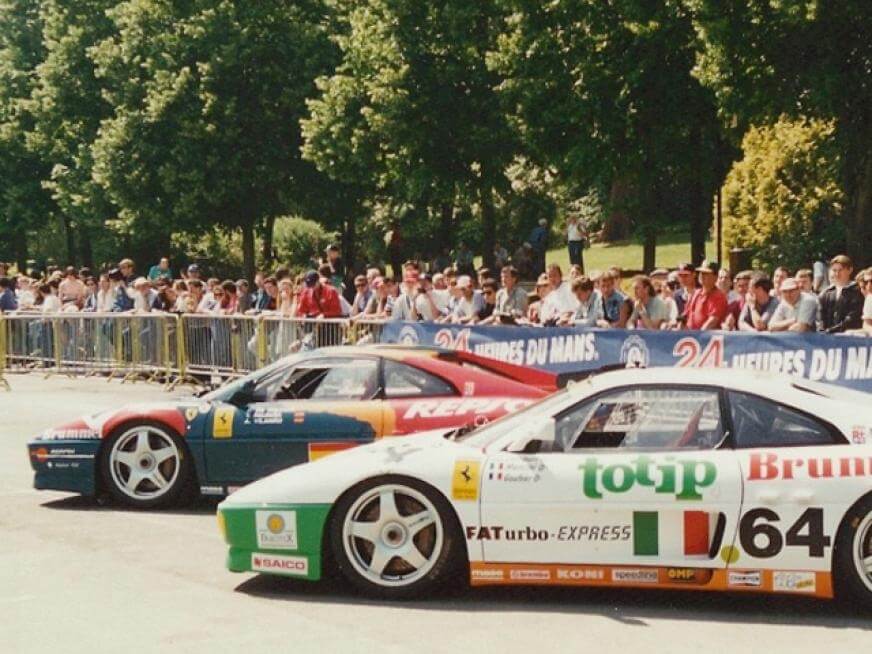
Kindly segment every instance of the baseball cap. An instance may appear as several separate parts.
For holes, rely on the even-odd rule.
[[[710,273],[716,274],[719,269],[717,262],[711,260],[705,259],[701,263],[696,269],[697,272]]]
[[[199,272],[200,270],[198,264],[194,263],[188,266],[187,270],[189,273],[192,272]]]
[[[319,280],[319,275],[315,270],[311,270],[307,272],[304,278],[304,284],[308,287],[314,287]]]
[[[466,275],[462,275],[457,278],[457,288],[467,288],[471,287],[472,283],[470,277]]]
[[[780,288],[781,291],[785,291],[796,290],[800,288],[797,282],[794,278],[787,278],[781,283]]]
[[[694,272],[694,268],[692,264],[686,262],[679,264],[677,270],[679,273],[684,272]]]

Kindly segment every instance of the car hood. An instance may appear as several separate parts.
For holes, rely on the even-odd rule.
[[[470,448],[445,438],[448,430],[441,429],[395,438],[388,437],[371,444],[343,451],[316,461],[282,470],[240,489],[220,504],[219,509],[270,504],[305,503],[334,503],[345,490],[364,480],[381,475],[392,474],[410,476],[441,486],[450,479],[453,463],[459,457],[483,457],[480,450]]]

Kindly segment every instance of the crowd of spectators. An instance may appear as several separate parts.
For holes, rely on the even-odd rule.
[[[522,286],[523,272],[518,265],[544,266],[544,249],[525,242],[521,257],[511,256],[498,244],[495,250],[497,269],[473,268],[473,255],[462,243],[453,256],[444,252],[428,265],[429,273],[416,261],[406,261],[392,278],[379,265],[368,268],[366,273],[348,277],[337,245],[329,246],[317,268],[295,276],[284,266],[269,274],[257,272],[251,285],[246,279],[224,280],[203,277],[199,266],[191,263],[176,277],[166,257],[139,276],[131,259],[121,260],[116,268],[94,275],[89,269],[54,269],[37,278],[21,274],[10,276],[8,265],[0,264],[0,312],[163,312],[216,315],[261,314],[314,319],[342,318],[353,321],[430,321],[460,324],[555,326],[643,329],[737,330],[744,332],[815,331],[872,335],[872,268],[855,273],[851,259],[841,254],[815,272],[809,268],[791,272],[780,266],[769,275],[762,271],[742,271],[735,275],[710,260],[696,266],[684,263],[674,270],[659,269],[631,278],[623,291],[621,270],[614,268],[585,275],[581,263],[572,264],[565,277],[560,266],[552,262],[536,279],[532,289]],[[581,255],[583,233],[569,229],[567,238],[575,260]]]

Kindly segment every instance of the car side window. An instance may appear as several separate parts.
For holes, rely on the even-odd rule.
[[[739,449],[778,446],[797,446],[826,445],[835,443],[833,433],[829,426],[801,412],[758,396],[735,391],[728,391],[728,397],[734,432],[735,447]]]
[[[333,359],[323,358],[295,367],[278,389],[273,399],[278,400],[301,399],[326,400],[363,400],[372,398],[378,392],[378,368],[377,361],[372,359],[337,358]]]
[[[584,401],[557,419],[556,428],[557,450],[568,451],[596,448],[651,449],[713,449],[720,444],[724,437],[718,391],[694,388],[633,388],[611,391]]]
[[[389,399],[424,396],[445,396],[456,395],[455,389],[447,382],[429,373],[418,368],[385,358],[384,364],[385,396]]]

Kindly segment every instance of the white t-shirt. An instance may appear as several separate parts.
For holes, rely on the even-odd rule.
[[[42,306],[42,313],[51,313],[60,312],[62,305],[59,297],[55,295],[51,294],[45,296]]]
[[[578,241],[583,240],[583,233],[578,222],[571,222],[567,224],[567,237],[568,241]]]
[[[564,281],[558,288],[551,291],[542,302],[540,313],[540,318],[542,322],[554,319],[565,313],[574,313],[577,308],[579,303],[576,297],[572,294],[569,283]]]
[[[864,303],[862,316],[863,320],[872,320],[872,294],[866,296]]]

